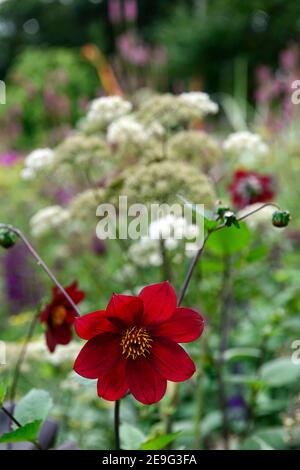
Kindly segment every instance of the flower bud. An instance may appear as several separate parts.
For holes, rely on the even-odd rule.
[[[223,218],[225,213],[228,211],[230,211],[230,208],[227,206],[220,205],[220,207],[219,205],[216,211],[216,214],[221,218]]]
[[[231,211],[226,211],[223,216],[224,223],[227,227],[231,227],[233,224],[236,228],[240,228],[240,226],[235,213]]]
[[[289,211],[279,211],[279,210],[274,212],[272,218],[272,222],[273,226],[278,227],[286,227],[289,223],[290,219],[290,215]]]
[[[17,238],[16,234],[10,230],[5,228],[1,228],[0,231],[0,246],[1,246],[6,249],[8,249],[15,245]]]

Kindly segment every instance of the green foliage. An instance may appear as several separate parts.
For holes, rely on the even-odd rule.
[[[140,446],[140,450],[160,450],[165,448],[170,444],[175,441],[175,440],[180,434],[180,432],[174,432],[174,433],[158,436],[148,440],[145,442]]]
[[[261,379],[270,387],[280,387],[292,384],[299,380],[300,374],[300,366],[292,363],[291,358],[279,358],[271,361],[267,362],[261,367],[260,372]]]
[[[24,425],[30,423],[34,421],[39,420],[43,421],[47,416],[49,412],[52,407],[53,403],[49,393],[47,391],[35,389],[32,389],[29,393],[24,396],[17,404],[15,410],[14,415],[17,421]]]
[[[17,430],[7,433],[3,434],[0,438],[0,443],[12,443],[28,441],[28,442],[32,442],[36,441],[39,430],[43,420],[37,420],[32,422],[28,423],[21,427],[16,429]]]
[[[251,240],[251,233],[249,229],[245,223],[239,222],[240,228],[234,227],[236,226],[227,227],[212,234],[209,238],[207,245],[207,249],[218,255],[227,256],[235,254],[247,249],[249,249],[249,245]]]
[[[76,123],[83,112],[82,102],[86,102],[95,96],[99,83],[96,71],[90,64],[81,59],[79,51],[60,48],[47,49],[43,48],[32,47],[26,49],[16,57],[7,77],[7,104],[0,107],[1,136],[4,141],[9,137],[8,145],[21,149],[31,149],[35,146],[45,146],[57,142],[68,128]],[[19,129],[17,133],[12,132],[12,126]]]
[[[248,69],[252,86],[255,78],[253,74],[255,67],[264,64],[274,67],[278,58],[278,51],[282,50],[290,41],[299,39],[299,27],[297,22],[300,12],[300,6],[298,2],[287,2],[283,0],[257,0],[249,2],[241,2],[237,0],[211,0],[204,2],[194,2],[191,6],[182,1],[179,6],[175,7],[167,19],[157,23],[155,38],[167,47],[169,62],[169,72],[172,77],[187,79],[192,76],[204,76],[206,87],[210,92],[221,88],[222,92],[233,92],[234,69],[237,63],[243,60]],[[236,80],[237,84],[245,79],[245,73]]]
[[[2,406],[6,396],[8,385],[8,378],[6,377],[2,378],[1,377],[0,388],[0,407]]]
[[[128,423],[123,423],[120,427],[121,448],[127,450],[135,450],[140,448],[143,442],[145,442],[146,438],[145,434],[136,426],[134,426]]]

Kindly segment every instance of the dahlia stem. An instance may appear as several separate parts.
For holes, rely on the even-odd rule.
[[[210,235],[210,233],[208,233],[205,237],[203,241],[191,262],[182,287],[178,296],[178,306],[180,306],[183,300],[187,290],[193,274],[195,268],[199,260],[204,249],[206,243]]]
[[[38,254],[33,247],[22,231],[15,227],[11,225],[5,224],[0,224],[0,228],[3,228],[9,230],[17,235],[23,242],[30,253],[36,260],[38,265],[45,271],[48,276],[57,287],[75,311],[77,316],[80,316],[80,312],[78,308],[66,291],[56,278],[52,272]]]
[[[115,450],[120,450],[120,400],[116,400],[115,402],[114,411],[114,425],[115,443]]]
[[[22,425],[13,415],[7,408],[2,405],[1,410],[2,408],[3,413],[10,419],[10,422],[13,422],[17,427],[21,428],[23,427]],[[35,446],[38,450],[43,450],[39,443],[36,441],[31,441]]]
[[[178,306],[180,306],[184,298],[190,282],[195,268],[203,252],[205,246],[211,234],[212,234],[228,226],[224,223],[215,228],[210,230],[204,238],[189,266],[183,285],[179,293],[178,298]],[[266,207],[271,206],[276,207],[274,208],[280,209],[280,207],[273,203],[266,203],[254,210],[237,219],[237,221],[242,221],[258,212]]]

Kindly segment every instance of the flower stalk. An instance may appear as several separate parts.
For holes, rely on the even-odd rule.
[[[45,271],[48,276],[57,287],[64,296],[75,311],[77,316],[80,316],[80,312],[78,308],[66,291],[56,278],[55,276],[42,259],[38,254],[22,231],[15,227],[11,225],[5,224],[0,224],[0,229],[3,228],[9,230],[19,237],[25,245],[30,253],[36,260],[38,265]]]

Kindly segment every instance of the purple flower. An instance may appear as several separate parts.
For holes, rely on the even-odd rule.
[[[138,14],[138,10],[137,1],[135,0],[125,0],[124,9],[125,17],[127,21],[132,23],[136,21]]]
[[[108,5],[108,9],[109,17],[110,21],[114,24],[117,24],[121,22],[122,20],[122,11],[121,4],[120,0],[109,0]]]
[[[29,255],[26,247],[21,244],[15,244],[15,246],[6,252],[2,259],[3,272],[4,276],[4,283],[5,295],[9,310],[10,313],[14,314],[18,313],[27,307],[35,307],[42,297],[42,291],[40,283],[37,278],[36,272],[29,260]]]
[[[7,167],[13,166],[17,163],[18,163],[20,157],[19,154],[13,151],[9,151],[2,154],[0,154],[0,166]]]

